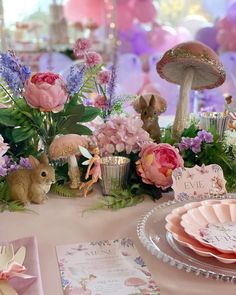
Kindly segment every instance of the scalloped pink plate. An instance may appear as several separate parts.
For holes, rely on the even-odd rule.
[[[173,236],[175,240],[183,246],[187,247],[194,251],[197,255],[208,257],[213,257],[223,263],[229,264],[236,263],[236,255],[232,254],[222,253],[212,247],[210,248],[203,245],[198,241],[187,234],[184,230],[180,223],[182,215],[186,214],[190,210],[197,208],[204,205],[225,204],[236,204],[236,199],[226,199],[224,200],[206,200],[201,202],[197,202],[189,203],[181,207],[174,209],[170,214],[166,216],[166,222],[167,220],[166,228]]]
[[[194,238],[202,244],[207,247],[212,247],[223,253],[231,253],[236,254],[236,204],[230,203],[220,203],[218,204],[205,204],[196,208],[192,208],[182,215],[181,220],[181,224],[187,234]]]

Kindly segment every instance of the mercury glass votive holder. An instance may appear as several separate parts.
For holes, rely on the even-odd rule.
[[[124,189],[127,187],[127,182],[129,173],[130,165],[130,159],[126,157],[118,156],[108,156],[106,157],[102,157],[101,160],[101,172],[102,178],[100,181],[101,186],[103,195],[110,195],[113,191],[117,190]]]
[[[229,115],[226,115],[222,112],[204,112],[200,114],[200,127],[203,129],[208,130],[212,128],[213,128],[216,130],[220,137],[220,141],[223,137],[224,133],[227,128],[230,117]]]

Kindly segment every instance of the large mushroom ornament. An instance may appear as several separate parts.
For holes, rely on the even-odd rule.
[[[71,182],[70,183],[70,187],[74,189],[77,189],[81,183],[80,178],[80,173],[77,162],[76,155],[81,155],[79,148],[81,146],[88,148],[88,141],[86,137],[75,134],[69,134],[67,135],[62,135],[55,138],[49,147],[49,157],[54,160],[62,159],[66,159],[68,162],[68,174]]]
[[[174,123],[172,129],[172,134],[173,138],[178,139],[183,130],[187,126],[189,115],[189,98],[191,89],[197,90],[210,89],[220,86],[225,80],[225,72],[223,66],[219,60],[218,56],[212,49],[200,42],[193,41],[179,44],[166,52],[157,64],[157,71],[162,78],[170,82],[180,85],[180,93],[176,111]]]

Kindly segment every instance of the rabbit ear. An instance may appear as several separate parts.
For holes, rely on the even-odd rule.
[[[27,158],[29,158],[30,163],[32,167],[32,168],[36,168],[40,163],[36,158],[31,155]]]
[[[154,95],[152,95],[150,100],[149,105],[150,106],[154,108],[155,106],[155,99]]]
[[[167,104],[164,98],[160,96],[159,96],[156,102],[156,109],[159,115],[164,112],[165,112],[167,108]]]
[[[40,162],[44,164],[48,164],[47,165],[49,164],[49,160],[46,154],[44,153],[43,153],[40,158]]]
[[[143,96],[140,96],[139,101],[140,108],[142,109],[147,107],[147,104]]]

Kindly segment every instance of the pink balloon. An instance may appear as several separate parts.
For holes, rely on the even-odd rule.
[[[119,4],[125,5],[126,4],[131,4],[129,3],[133,0],[116,0],[116,3]]]
[[[190,32],[187,28],[181,26],[176,28],[177,35],[177,39],[178,43],[186,42],[192,40],[192,36]]]
[[[178,40],[178,36],[176,32],[173,28],[166,26],[157,26],[150,32],[149,33],[149,38],[150,46],[159,52],[163,52],[169,49],[179,43]]]
[[[226,72],[227,73],[225,82],[219,87],[217,89],[223,94],[229,94],[233,96],[234,97],[236,97],[236,52],[225,52],[220,55],[220,59],[223,64],[224,67]]]
[[[101,25],[103,20],[103,0],[68,0],[64,6],[64,13],[67,20],[71,22],[77,22],[85,19],[88,20],[92,20],[99,25]]]
[[[143,75],[143,84],[138,93],[139,94],[143,93],[146,86],[150,84],[150,79],[149,74],[148,72],[144,72]],[[146,91],[145,93],[147,93]]]
[[[147,93],[156,94],[160,95],[160,93],[157,88],[157,85],[150,83],[146,85],[145,85],[143,89],[142,88],[142,92],[139,92],[144,94]]]
[[[236,2],[235,2],[233,3],[232,4],[232,5],[228,7],[226,15],[226,17],[232,24],[236,25]]]
[[[143,23],[152,22],[155,20],[157,13],[157,12],[152,0],[136,0],[134,3],[134,8],[133,12],[135,17],[141,22]]]
[[[217,23],[218,28],[218,32],[216,38],[216,39],[219,44],[221,51],[236,51],[236,33],[235,26],[226,18],[224,18]]]
[[[122,4],[118,4],[116,7],[116,26],[118,30],[123,31],[131,28],[133,24],[133,10],[130,6]]]

